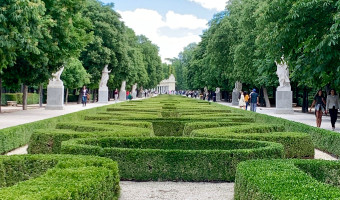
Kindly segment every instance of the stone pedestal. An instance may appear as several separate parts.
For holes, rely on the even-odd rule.
[[[124,90],[122,91],[120,91],[119,94],[119,100],[122,101],[126,101],[126,91]]]
[[[219,102],[221,101],[221,93],[216,93],[216,101]]]
[[[137,98],[137,92],[132,92],[131,95],[132,93],[132,98],[135,99]]]
[[[240,92],[238,91],[233,91],[232,96],[232,105],[234,106],[238,106],[239,104],[238,97],[239,99]]]
[[[48,110],[63,110],[64,108],[64,86],[62,81],[50,81],[50,82],[47,88],[47,104],[45,109]]]
[[[108,94],[109,90],[108,87],[100,87],[98,93],[98,103],[108,103]]]
[[[277,91],[276,94],[276,108],[275,113],[278,114],[293,114],[294,112],[293,107],[292,109],[293,96],[293,92],[291,91]]]

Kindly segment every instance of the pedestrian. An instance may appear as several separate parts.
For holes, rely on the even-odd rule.
[[[130,91],[129,94],[127,97],[130,102],[132,100],[132,96]]]
[[[241,90],[240,92],[241,96],[240,95],[239,103],[239,107],[242,109],[244,109],[245,105],[246,106],[244,94]]]
[[[82,89],[81,88],[82,102],[82,106],[85,107],[87,102],[87,99],[89,94],[88,90],[85,85],[84,85]]]
[[[114,92],[115,100],[116,104],[118,101],[118,92],[119,94],[117,87]]]
[[[128,100],[128,97],[130,93],[127,89],[126,94],[126,100]]]
[[[334,89],[332,89],[331,88],[330,93],[327,97],[326,104],[326,113],[329,112],[331,120],[332,129],[334,132],[335,128],[335,124],[337,120],[338,110],[340,106],[339,102],[339,98]]]
[[[245,105],[245,109],[246,111],[249,105],[249,96],[247,92],[244,92],[244,98],[246,106]]]
[[[251,106],[250,110],[254,112],[256,112],[257,105],[259,104],[259,96],[257,92],[256,94],[256,89],[253,89],[250,95],[250,106]]]
[[[315,105],[315,108],[316,122],[317,127],[321,127],[322,117],[323,113],[325,110],[324,105],[325,107],[325,101],[324,99],[322,90],[319,90],[315,96],[313,102],[311,106],[310,111],[311,112],[313,106]]]

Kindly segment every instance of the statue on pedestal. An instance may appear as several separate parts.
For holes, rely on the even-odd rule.
[[[238,92],[242,91],[242,83],[238,81],[236,81],[235,84],[235,89],[234,87],[233,92]]]
[[[109,72],[108,68],[108,65],[106,65],[102,71],[102,75],[101,80],[99,86],[99,88],[105,88],[107,87],[107,83],[109,79],[109,73],[112,71],[110,70]]]
[[[277,67],[277,71],[276,73],[279,79],[279,82],[280,86],[276,89],[279,91],[291,91],[291,87],[289,77],[289,70],[286,62],[285,62],[282,57],[281,61],[283,62],[279,63],[276,62]]]
[[[120,91],[125,91],[126,87],[126,81],[122,81],[122,83]]]

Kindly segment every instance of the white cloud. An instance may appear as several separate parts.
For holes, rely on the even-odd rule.
[[[134,11],[118,11],[121,15],[123,20],[127,26],[131,28],[135,31],[138,36],[142,34],[149,38],[152,42],[160,47],[160,54],[164,63],[166,58],[170,58],[177,57],[180,52],[189,44],[195,42],[200,42],[201,39],[199,35],[196,35],[190,32],[199,29],[206,30],[208,21],[204,19],[200,19],[193,15],[184,15],[178,14],[172,11],[169,11],[164,18],[157,11],[144,9],[137,9]],[[172,37],[168,35],[161,34],[160,28],[169,28],[177,31],[183,31],[183,29],[188,30],[181,33],[182,37]]]
[[[183,15],[172,12],[174,11],[169,11],[166,15],[166,26],[170,27],[171,29],[175,29],[186,28],[194,30],[195,29],[203,28],[203,29],[207,28],[207,25],[208,21],[204,19],[200,19],[193,15]]]
[[[203,7],[207,9],[212,10],[214,9],[218,11],[223,11],[225,8],[226,4],[228,0],[189,0],[190,2],[194,2],[199,4]]]

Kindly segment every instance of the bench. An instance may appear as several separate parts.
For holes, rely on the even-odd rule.
[[[297,107],[297,103],[292,103],[292,107]]]
[[[7,101],[7,106],[17,106],[17,101]]]

